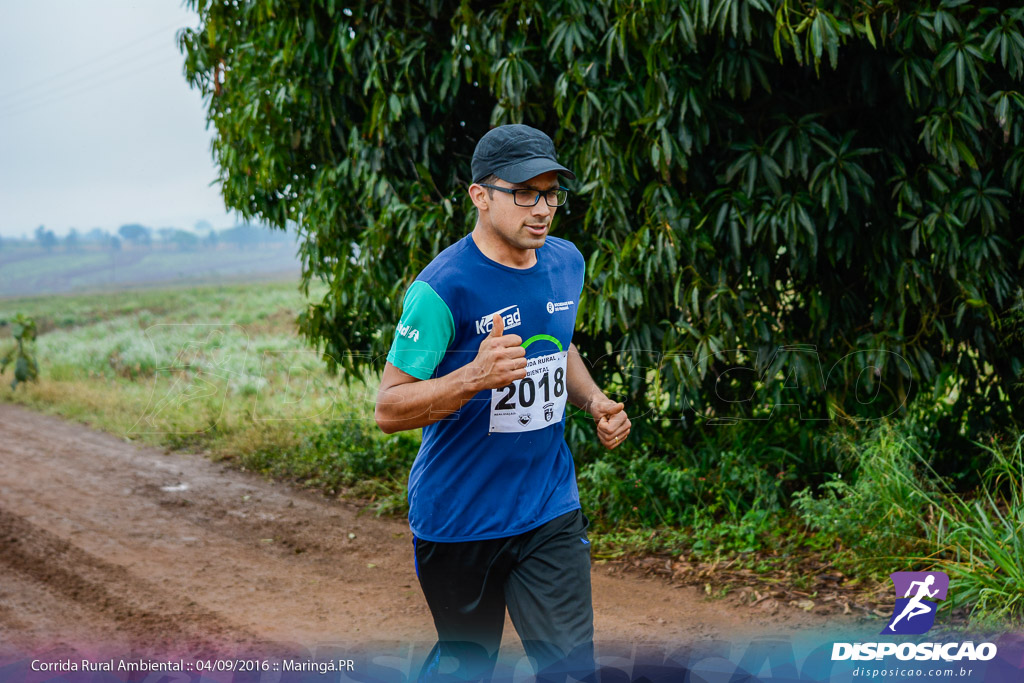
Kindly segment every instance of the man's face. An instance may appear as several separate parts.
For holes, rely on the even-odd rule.
[[[544,245],[556,208],[548,206],[543,196],[533,207],[516,206],[513,195],[495,190],[493,198],[487,197],[488,210],[487,215],[494,234],[514,249],[525,250],[540,248]],[[500,187],[511,189],[531,189],[545,191],[559,189],[557,172],[552,171],[540,175],[521,183],[510,183],[500,179],[493,184]]]

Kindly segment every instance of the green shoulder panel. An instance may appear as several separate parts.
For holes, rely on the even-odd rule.
[[[396,328],[394,340],[387,358],[388,362],[403,371],[419,379],[429,379],[440,362],[454,338],[454,320],[450,309],[440,296],[424,281],[415,281],[408,289],[404,299],[402,316]]]

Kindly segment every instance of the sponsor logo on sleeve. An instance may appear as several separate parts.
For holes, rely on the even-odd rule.
[[[413,342],[417,342],[420,334],[418,329],[411,328],[411,326],[403,324],[399,322],[396,329],[397,334]]]

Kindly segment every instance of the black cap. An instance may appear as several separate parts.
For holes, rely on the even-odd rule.
[[[521,124],[509,124],[492,129],[479,140],[475,149],[472,160],[472,170],[473,182],[476,183],[493,174],[510,183],[520,183],[547,172],[556,171],[571,179],[575,179],[575,175],[556,161],[554,145],[551,139],[540,130]]]

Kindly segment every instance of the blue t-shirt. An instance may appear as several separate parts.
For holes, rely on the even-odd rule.
[[[505,334],[519,334],[527,351],[528,377],[503,389],[481,391],[458,411],[424,428],[422,443],[409,477],[409,522],[415,536],[431,541],[448,542],[491,539],[520,534],[580,506],[572,457],[564,438],[566,392],[566,362],[584,277],[584,258],[571,242],[550,236],[536,252],[537,264],[522,270],[492,261],[479,250],[470,234],[440,253],[419,275],[407,292],[388,361],[404,372],[423,380],[444,376],[475,359],[482,340],[491,332],[493,313],[501,314]]]

